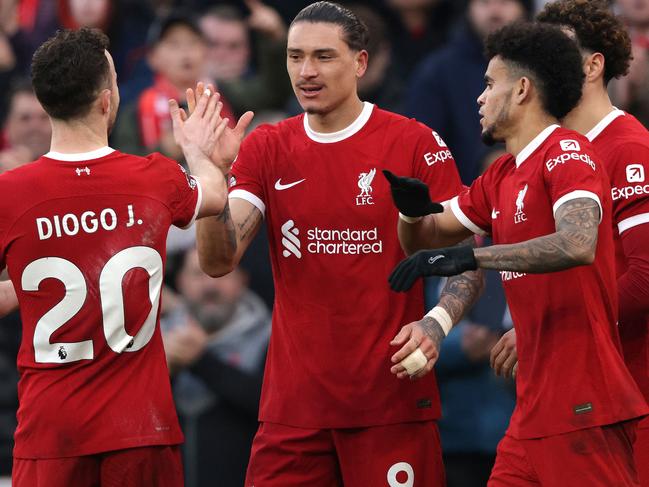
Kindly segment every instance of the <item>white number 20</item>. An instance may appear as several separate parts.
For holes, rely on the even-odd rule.
[[[162,283],[162,259],[159,253],[150,247],[138,246],[122,250],[110,258],[102,270],[99,279],[99,287],[103,321],[103,330],[108,346],[117,353],[128,351],[133,352],[141,349],[148,343],[154,333]],[[57,257],[46,257],[35,260],[24,269],[22,276],[22,290],[27,291],[37,291],[41,282],[48,278],[55,278],[64,284],[66,293],[63,299],[40,318],[36,325],[33,342],[35,353],[35,361],[39,363],[64,363],[94,358],[93,341],[50,343],[51,335],[79,312],[85,302],[87,294],[87,287],[85,279],[80,269],[70,261]],[[122,293],[122,281],[126,273],[134,268],[142,268],[149,273],[149,297],[151,304],[151,309],[143,325],[135,337],[129,335],[125,328],[124,300]]]

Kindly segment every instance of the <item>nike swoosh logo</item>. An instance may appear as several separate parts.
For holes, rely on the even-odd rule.
[[[433,264],[439,260],[445,258],[445,256],[443,255],[437,255],[439,256],[431,257],[428,259],[428,263],[432,265]]]
[[[501,211],[497,211],[494,209],[492,209],[491,219],[492,217],[492,219],[496,219],[498,216],[500,212]]]
[[[301,180],[286,184],[282,184],[281,182],[281,178],[276,181],[274,188],[279,191],[288,189],[297,185],[305,181],[305,179],[301,179]]]

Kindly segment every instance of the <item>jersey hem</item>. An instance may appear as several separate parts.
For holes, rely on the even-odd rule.
[[[625,231],[645,223],[649,223],[649,213],[644,213],[642,214],[638,214],[620,221],[617,225],[618,227],[618,231],[620,235]]]
[[[229,198],[237,198],[245,200],[252,204],[261,211],[262,215],[264,217],[266,206],[260,198],[254,194],[248,191],[241,189],[235,189],[229,193]]]
[[[600,215],[598,223],[601,223],[603,216],[603,211],[600,199],[596,194],[590,191],[582,190],[574,190],[564,195],[557,200],[553,205],[553,216],[556,217],[556,213],[560,206],[569,201],[579,198],[588,198],[592,199],[597,202],[600,211]]]
[[[457,196],[450,200],[450,206],[451,210],[455,216],[460,222],[463,226],[475,234],[483,236],[487,235],[487,232],[471,221],[461,209],[459,205],[459,201]]]

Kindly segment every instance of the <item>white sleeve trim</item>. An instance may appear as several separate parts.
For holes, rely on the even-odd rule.
[[[189,176],[196,181],[197,190],[198,192],[196,205],[194,213],[192,218],[188,224],[180,228],[184,230],[187,229],[193,225],[200,211],[202,204],[203,195],[202,194],[202,187],[199,179],[194,176]]]
[[[235,189],[229,193],[229,198],[237,198],[245,200],[249,202],[259,209],[264,217],[265,215],[265,209],[266,207],[264,203],[259,197],[252,193],[248,191],[241,189]]]
[[[583,190],[576,190],[562,196],[554,203],[553,208],[553,216],[556,217],[556,213],[561,205],[571,200],[579,198],[588,198],[592,199],[596,201],[599,207],[600,211],[600,216],[599,223],[601,223],[603,216],[603,211],[601,203],[599,197],[594,193],[589,191]]]
[[[467,229],[476,234],[483,236],[487,235],[487,232],[472,222],[464,213],[459,206],[458,195],[450,200],[450,207],[452,211],[455,216]]]
[[[649,213],[643,213],[627,218],[623,220],[618,223],[618,229],[620,235],[625,231],[636,226],[646,223],[649,223]]]

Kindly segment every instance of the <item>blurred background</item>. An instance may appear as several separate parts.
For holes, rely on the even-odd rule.
[[[255,124],[277,121],[301,112],[293,96],[285,66],[285,45],[288,25],[299,10],[311,2],[299,0],[235,1],[195,0],[0,0],[0,173],[32,161],[49,150],[50,123],[30,88],[29,67],[33,51],[59,28],[97,27],[109,36],[121,94],[120,114],[111,137],[111,147],[142,155],[156,150],[180,161],[182,156],[171,135],[167,101],[171,97],[184,104],[184,90],[200,80],[214,83],[223,96],[230,119],[248,110],[256,111]],[[201,274],[195,249],[193,231],[171,230],[168,243],[169,257],[163,301],[162,330],[177,408],[186,437],[184,455],[187,486],[242,486],[251,442],[257,426],[257,408],[270,329],[273,289],[265,230],[261,231],[237,271],[216,280]],[[531,17],[546,3],[542,0],[362,0],[345,3],[370,27],[369,68],[359,87],[361,99],[428,124],[442,136],[454,154],[464,184],[470,184],[503,150],[482,145],[476,99],[482,91],[486,62],[482,54],[484,36],[507,23]],[[487,366],[490,349],[511,325],[498,274],[489,274],[485,294],[466,319],[445,339],[437,368],[444,413],[440,426],[449,487],[484,486],[494,460],[496,446],[506,427],[514,404],[514,383],[496,378]],[[649,127],[649,0],[615,0],[610,5],[625,21],[633,41],[634,60],[628,76],[611,84],[611,94],[618,107],[632,113]],[[0,486],[9,484],[17,399],[15,362],[21,331],[17,313],[0,320],[0,478]],[[425,287],[429,306],[434,305],[442,282],[432,279]]]

